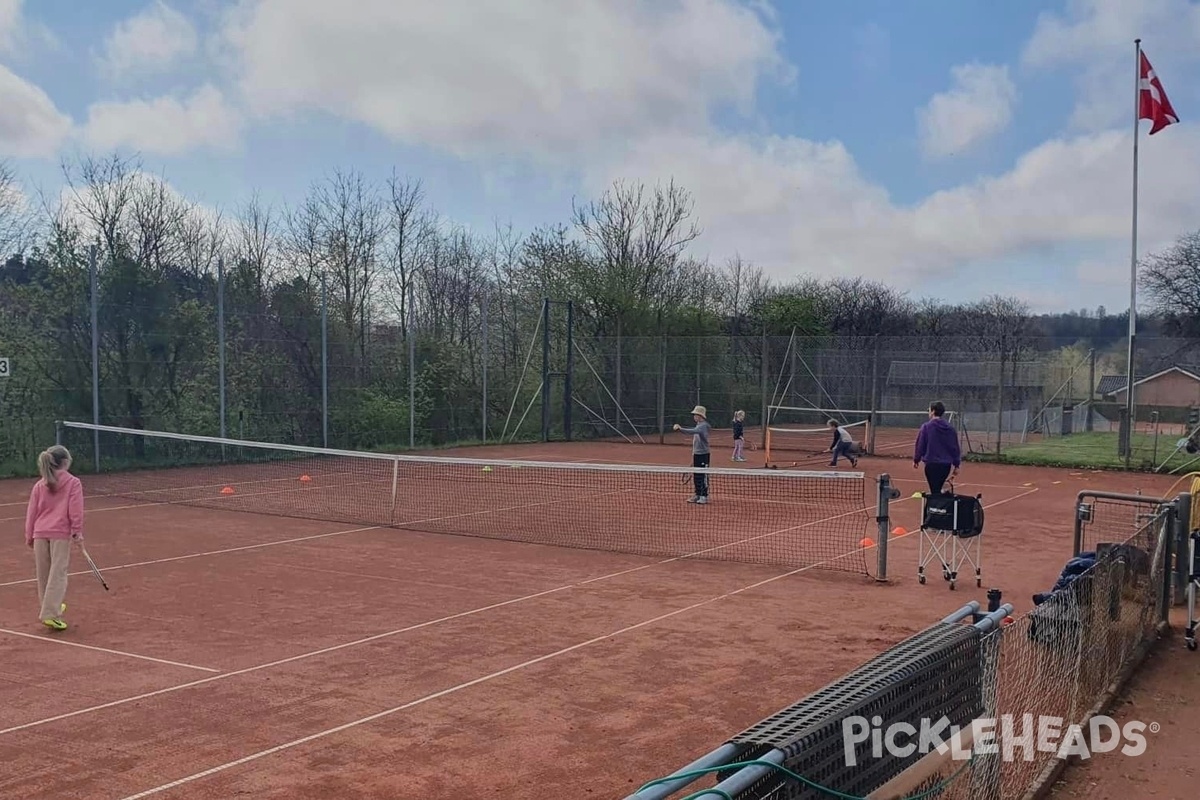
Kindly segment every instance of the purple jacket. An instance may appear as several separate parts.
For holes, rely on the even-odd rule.
[[[961,464],[961,454],[957,434],[953,427],[941,417],[934,417],[921,426],[915,446],[914,463],[952,464],[957,469]]]

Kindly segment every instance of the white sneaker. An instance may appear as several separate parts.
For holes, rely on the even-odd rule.
[[[694,495],[687,500],[688,503],[697,503],[700,499],[699,497]]]
[[[696,500],[697,504],[707,504],[708,502],[708,498],[706,497],[700,497]]]

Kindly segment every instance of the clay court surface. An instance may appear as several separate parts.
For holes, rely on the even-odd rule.
[[[840,676],[895,643],[998,586],[1022,614],[1033,592],[1049,590],[1070,552],[1074,497],[1083,489],[1162,494],[1173,480],[1154,476],[967,464],[956,489],[984,495],[983,588],[964,578],[953,593],[939,577],[918,586],[916,534],[891,542],[888,584],[860,574],[700,560],[660,558],[169,505],[95,498],[88,506],[87,540],[112,589],[106,594],[77,555],[68,594],[70,631],[52,635],[38,623],[32,560],[20,536],[29,480],[0,483],[0,798],[143,798],[591,798],[619,800],[649,779],[667,774],[741,730]],[[446,454],[542,460],[686,464],[688,451],[677,446],[559,443],[450,451]],[[859,469],[892,472],[904,498],[893,505],[893,525],[917,528],[923,478],[903,459],[866,458]],[[619,529],[633,512],[616,503],[599,510]],[[873,534],[874,483],[867,483],[863,534]],[[449,510],[463,488],[451,483],[435,490]],[[716,450],[713,467],[728,466],[728,450]],[[716,510],[687,506],[680,497],[678,515]],[[759,469],[761,453],[750,453],[744,469]],[[1168,742],[1150,739],[1147,759]]]

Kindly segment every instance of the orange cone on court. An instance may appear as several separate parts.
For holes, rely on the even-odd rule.
[[[221,495],[230,495],[234,494],[234,489],[229,486],[225,486],[221,491]]]
[[[303,483],[308,483],[312,481],[312,479],[308,474],[304,474],[300,476],[299,481]]]
[[[892,531],[892,536],[898,537],[907,535],[907,530],[901,526],[896,526]]]
[[[864,537],[860,542],[860,547],[866,549],[874,546],[874,541],[869,537]]]

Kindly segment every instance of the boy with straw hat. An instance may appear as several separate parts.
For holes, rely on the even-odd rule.
[[[711,427],[707,420],[706,408],[701,405],[696,405],[692,412],[693,419],[696,424],[692,427],[681,427],[678,423],[673,426],[674,431],[692,435],[693,467],[699,469],[707,469],[710,463],[709,436]],[[695,493],[687,502],[701,504],[708,504],[708,494],[707,475],[703,473],[694,473],[693,478]]]

